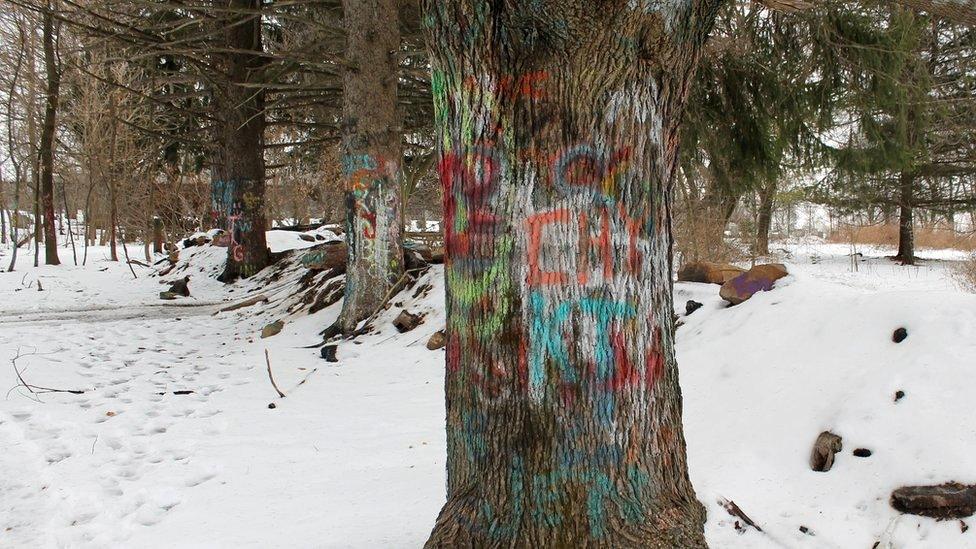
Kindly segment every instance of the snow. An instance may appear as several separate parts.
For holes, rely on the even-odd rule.
[[[378,332],[340,343],[337,364],[324,361],[312,346],[338,313],[339,303],[313,314],[288,312],[298,301],[300,250],[292,253],[277,276],[267,274],[228,287],[215,281],[225,249],[204,245],[181,250],[182,271],[164,277],[169,280],[190,274],[193,297],[170,303],[157,299],[165,288],[151,270],[108,261],[106,248],[91,248],[87,267],[75,267],[64,249],[62,267],[28,267],[33,258],[22,251],[17,273],[0,273],[0,432],[0,547],[421,547],[443,502],[445,477],[443,351],[427,351],[427,337],[444,326],[442,269],[436,266],[419,281],[429,292],[406,291],[374,323]],[[848,246],[810,240],[778,246],[791,274],[772,290],[730,309],[718,297],[718,286],[680,283],[675,287],[675,306],[681,317],[677,340],[692,481],[710,516],[705,530],[712,548],[827,548],[872,547],[923,548],[976,547],[974,530],[962,533],[958,522],[899,515],[887,504],[891,490],[904,484],[976,483],[976,419],[971,406],[976,364],[976,296],[960,291],[953,278],[954,263],[966,255],[950,251],[924,252],[920,267],[899,267],[882,257],[891,250],[863,249],[854,272]],[[807,459],[816,436],[825,429],[844,437],[844,448],[830,473],[810,472]],[[733,500],[765,530],[738,532],[718,498]],[[275,252],[312,246],[296,232],[271,230],[268,238]],[[427,315],[418,329],[399,335],[390,323],[400,308]],[[86,392],[31,394],[18,385],[10,360],[15,358],[28,384]],[[261,292],[271,303],[224,313],[218,309]],[[279,318],[286,322],[280,335],[261,340],[260,328]],[[285,398],[278,399],[268,379],[265,349]],[[692,298],[706,306],[685,318],[683,305]],[[908,329],[908,339],[896,345],[890,337],[898,326]],[[872,457],[853,457],[855,448],[870,448]]]
[[[332,231],[324,227],[313,231],[302,233],[294,231],[273,230],[267,231],[267,243],[272,252],[279,252],[296,249],[302,249],[312,247],[323,242],[342,239]],[[303,240],[300,235],[304,235],[315,237],[314,241]]]

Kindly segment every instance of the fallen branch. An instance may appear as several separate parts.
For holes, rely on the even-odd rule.
[[[135,264],[143,267],[150,268],[151,268],[150,265],[136,259],[130,259],[127,261],[131,266],[131,264]]]
[[[311,375],[317,372],[318,368],[313,368],[298,384],[297,383],[293,389],[293,390],[296,389],[307,382],[307,381]]]
[[[136,279],[139,277],[136,274],[132,265],[133,260],[131,260],[127,251],[127,248],[124,236],[124,233],[122,233],[121,228],[117,223],[116,226],[116,234],[123,235],[120,239],[126,260],[126,264],[127,264],[133,277]]]
[[[264,294],[260,294],[221,309],[213,314],[214,316],[223,312],[229,312],[254,305],[258,303],[267,302],[269,301],[268,297]]]
[[[61,389],[39,386],[27,383],[22,374],[22,370],[17,367],[16,361],[26,355],[22,355],[19,347],[14,357],[10,360],[16,376],[19,383],[10,390],[15,389],[20,386],[26,388],[33,396],[32,400],[41,402],[36,396],[40,394],[55,393],[84,394],[84,390]],[[37,353],[28,353],[30,355]]]
[[[313,374],[317,372],[318,368],[315,368],[306,374],[304,378],[290,390],[290,393],[306,383],[311,376]],[[276,409],[278,405],[274,402],[270,402],[267,407],[270,409]],[[286,397],[275,385],[275,389],[278,391],[281,398]],[[272,382],[274,385],[274,381],[272,378]],[[270,369],[269,374],[270,376]]]
[[[265,349],[265,353],[268,373],[270,381],[272,385],[280,397],[284,399],[285,395],[280,389],[277,385],[273,377],[270,360],[269,353],[267,349]]]
[[[976,485],[965,485],[953,482],[935,486],[911,486],[898,488],[891,494],[891,506],[903,513],[925,516],[940,519],[959,519],[971,516],[976,512]]]
[[[723,498],[719,498],[719,502],[730,515],[740,518],[744,523],[754,528],[759,532],[763,532],[762,528],[757,525],[752,519],[745,514],[742,510],[734,501]]]

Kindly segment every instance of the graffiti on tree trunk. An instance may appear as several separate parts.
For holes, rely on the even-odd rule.
[[[669,237],[660,235],[661,200],[642,177],[647,164],[660,159],[659,143],[650,138],[643,150],[598,139],[559,145],[560,140],[525,139],[499,114],[503,106],[525,101],[545,113],[548,73],[537,71],[494,78],[469,76],[453,87],[440,72],[433,75],[438,120],[455,119],[460,131],[444,137],[438,169],[444,193],[446,265],[450,309],[447,352],[448,379],[461,385],[476,402],[503,403],[522,394],[531,402],[556,409],[556,436],[569,441],[544,464],[527,464],[519,454],[510,460],[508,487],[513,493],[506,508],[483,502],[476,522],[491,526],[490,536],[501,538],[514,534],[524,521],[556,527],[568,519],[569,500],[583,498],[591,537],[604,537],[610,512],[633,524],[646,518],[642,501],[651,480],[639,461],[644,433],[628,433],[591,440],[595,433],[612,433],[622,401],[629,407],[651,392],[665,373],[664,318],[656,318],[651,283],[662,266],[650,263]],[[492,419],[482,408],[462,405],[450,438],[474,470],[489,462]],[[629,103],[617,99],[608,103],[607,120],[624,119]],[[498,341],[518,341],[516,361],[498,351]],[[530,120],[527,132],[551,131],[546,120]],[[611,471],[624,471],[628,481],[622,491]],[[463,106],[481,103],[482,110],[468,113]],[[479,101],[470,101],[464,94],[476,94]]]
[[[388,228],[387,224],[398,219],[393,195],[385,190],[396,183],[396,163],[371,154],[347,154],[342,159],[343,176],[346,182],[347,218],[347,228],[349,232],[350,252],[356,258],[364,260],[358,264],[363,266],[375,277],[384,278],[388,272],[395,272],[401,258],[388,254],[386,239],[378,236],[387,234]],[[392,268],[387,268],[386,262],[392,263]]]
[[[237,271],[241,276],[251,276],[258,270],[256,265],[250,256],[250,242],[254,225],[254,217],[260,214],[260,199],[250,192],[247,185],[235,180],[212,182],[211,197],[211,213],[214,224],[224,231],[218,243],[226,245],[229,250],[228,257],[239,265]]]

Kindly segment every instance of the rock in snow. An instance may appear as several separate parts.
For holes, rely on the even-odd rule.
[[[437,350],[442,348],[446,346],[446,335],[444,330],[439,330],[432,335],[429,339],[426,345],[427,349],[432,350]]]
[[[281,320],[278,320],[264,326],[261,332],[261,338],[266,338],[271,337],[280,333],[283,328],[285,323]]]

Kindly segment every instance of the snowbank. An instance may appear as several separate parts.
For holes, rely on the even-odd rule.
[[[423,343],[444,324],[443,268],[435,267],[374,322],[377,332],[338,345],[339,363],[324,362],[311,345],[340,312],[338,302],[312,315],[293,307],[303,287],[299,253],[260,276],[228,287],[215,281],[225,249],[202,245],[183,250],[180,257],[195,297],[176,310],[158,309],[158,279],[136,265],[137,281],[124,265],[105,261],[103,249],[93,249],[89,267],[28,268],[0,276],[0,359],[5,365],[19,350],[37,352],[17,360],[33,384],[86,389],[83,395],[49,394],[38,404],[16,389],[0,406],[0,546],[31,547],[421,547],[444,499],[444,436],[443,351],[428,352]],[[688,298],[705,303],[678,331],[677,341],[692,481],[709,511],[707,538],[715,548],[836,547],[976,548],[976,532],[961,533],[960,523],[897,515],[887,503],[892,490],[904,484],[976,483],[976,419],[971,406],[976,364],[976,297],[956,291],[948,258],[935,258],[916,268],[897,267],[883,259],[865,259],[854,272],[845,246],[789,246],[790,277],[733,309],[718,299],[718,286],[677,284],[674,303],[682,315]],[[830,429],[845,439],[832,471],[814,474],[806,464],[817,433]],[[765,530],[738,532],[717,499],[732,499]],[[422,326],[399,335],[390,322],[403,307],[426,316]],[[270,304],[213,315],[225,303],[258,293],[267,293]],[[285,231],[271,231],[270,242],[284,250],[313,244]],[[276,400],[266,369],[264,350],[269,350],[276,382],[289,396]],[[260,327],[278,318],[287,321],[280,335],[261,340]],[[0,388],[16,385],[12,368],[0,368]],[[890,337],[898,326],[908,329],[908,339],[896,345]],[[867,459],[851,455],[856,447],[873,451]],[[40,278],[46,291],[24,287]]]

